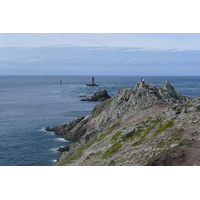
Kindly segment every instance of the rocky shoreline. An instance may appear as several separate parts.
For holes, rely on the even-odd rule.
[[[170,83],[165,81],[159,89],[153,85],[146,82],[138,82],[134,89],[121,89],[116,97],[110,98],[95,106],[92,112],[89,116],[81,116],[65,124],[51,128],[47,128],[48,131],[52,131],[56,134],[60,135],[66,139],[73,142],[68,146],[59,150],[63,152],[56,165],[94,166],[113,165],[123,166],[150,165],[200,165],[199,156],[200,158],[200,145],[199,138],[200,129],[199,125],[200,111],[200,96],[194,99],[178,94]]]

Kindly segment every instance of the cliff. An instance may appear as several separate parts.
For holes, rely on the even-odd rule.
[[[200,106],[200,96],[194,99],[178,94],[168,82],[164,82],[160,88],[156,88],[153,84],[138,82],[134,89],[121,89],[116,97],[107,100],[95,106],[92,112],[89,116],[83,116],[65,124],[55,127],[49,129],[62,136],[68,140],[73,141],[59,159],[56,165],[88,165],[92,166],[97,165],[188,165],[199,165],[200,148],[199,136],[200,130],[199,126]]]

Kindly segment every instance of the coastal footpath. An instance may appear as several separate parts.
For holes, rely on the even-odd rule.
[[[52,131],[57,134],[72,142],[69,146],[59,149],[63,153],[55,165],[62,166],[68,165],[79,166],[142,166],[148,165],[153,166],[159,165],[161,166],[200,165],[200,96],[193,99],[177,93],[172,85],[168,82],[164,81],[161,87],[157,88],[153,85],[146,82],[138,82],[134,89],[121,89],[116,97],[108,99],[97,105],[94,108],[89,116],[82,116],[65,124],[48,129],[48,131]]]

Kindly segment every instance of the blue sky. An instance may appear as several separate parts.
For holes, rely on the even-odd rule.
[[[0,33],[0,75],[200,75],[200,44],[200,34],[196,33],[59,33]]]

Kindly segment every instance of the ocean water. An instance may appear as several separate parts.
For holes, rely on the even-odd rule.
[[[54,133],[45,131],[46,126],[51,127],[62,124],[83,115],[89,115],[93,108],[98,102],[81,102],[80,99],[84,96],[89,97],[101,89],[106,89],[109,95],[113,96],[117,95],[119,89],[124,88],[133,88],[137,82],[142,78],[140,77],[132,76],[99,76],[95,77],[95,83],[99,85],[98,87],[88,87],[84,85],[91,82],[91,76],[0,76],[0,166],[52,166],[60,155],[57,149],[71,143],[58,136],[54,135]],[[182,94],[193,98],[200,95],[200,77],[168,77],[160,76],[152,77],[144,77],[147,82],[154,84],[159,87],[162,83],[165,80],[169,81],[174,87],[176,91]],[[60,80],[62,80],[63,85],[60,85]]]

